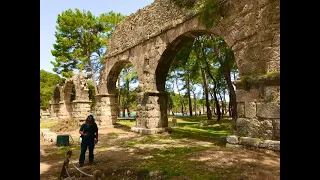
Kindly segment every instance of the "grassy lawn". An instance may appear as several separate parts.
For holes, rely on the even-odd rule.
[[[41,121],[40,124],[40,128],[50,128],[56,125],[57,123],[57,121]]]
[[[101,135],[99,143],[95,146],[95,158],[99,163],[92,166],[87,165],[81,169],[87,173],[92,174],[94,170],[98,169],[104,171],[105,179],[139,179],[143,180],[152,179],[161,179],[176,180],[180,179],[205,180],[216,180],[220,179],[224,180],[243,179],[268,179],[272,180],[280,178],[280,155],[274,152],[243,148],[227,148],[219,142],[219,138],[223,135],[235,134],[233,127],[233,121],[228,119],[223,119],[220,121],[213,120],[207,123],[203,123],[206,119],[205,115],[200,117],[176,117],[178,126],[172,127],[172,131],[168,133],[149,135],[141,135],[129,131],[130,127],[135,126],[135,121],[125,120],[118,121],[114,129],[106,134]],[[45,149],[46,155],[40,156],[40,162],[52,165],[49,170],[40,175],[40,178],[48,180],[53,179],[58,175],[66,152],[68,148],[64,147],[53,147]],[[69,147],[73,150],[72,161],[76,163],[78,159],[80,151],[79,143]],[[79,177],[80,173],[71,166],[69,175]],[[172,125],[172,117],[169,117],[169,126]]]

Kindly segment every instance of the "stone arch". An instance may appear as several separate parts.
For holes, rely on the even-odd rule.
[[[74,84],[72,79],[67,79],[62,87],[62,95],[63,93],[62,99],[61,106],[60,104],[59,118],[63,119],[66,118],[72,118],[73,106],[71,98],[72,90],[74,88]]]
[[[59,107],[60,97],[61,99],[60,95],[61,87],[58,85],[56,85],[54,89],[52,100],[50,102],[50,116],[54,118],[58,116],[59,112]]]
[[[68,119],[72,118],[76,120],[83,121],[87,117],[91,110],[90,109],[91,102],[89,99],[87,77],[85,73],[80,73],[70,78],[66,79],[63,84],[56,85],[54,92],[53,98],[51,102],[51,116],[56,117],[60,119]],[[72,95],[75,99],[70,99]]]
[[[101,81],[98,87],[100,93],[96,97],[97,103],[96,107],[97,111],[97,118],[101,123],[102,126],[111,127],[115,124],[118,116],[118,104],[116,94],[116,83],[118,79],[120,73],[125,66],[130,63],[133,65],[134,70],[136,70],[138,75],[138,79],[140,83],[139,73],[140,74],[142,73],[135,68],[138,66],[137,61],[138,57],[131,53],[137,52],[130,50],[110,58],[105,59],[105,65],[101,72],[100,81]]]
[[[108,67],[109,62],[115,63],[122,60],[120,57],[125,55],[126,59],[133,62],[139,75],[139,80],[141,84],[140,112],[137,116],[137,132],[156,132],[160,129],[166,128],[165,117],[160,110],[161,96],[165,96],[165,93],[161,92],[167,71],[163,67],[170,62],[170,54],[189,39],[205,31],[218,35],[224,39],[234,52],[240,75],[249,77],[253,75],[260,80],[251,83],[251,90],[246,90],[241,80],[236,82],[237,88],[236,92],[238,105],[238,118],[237,122],[238,132],[253,137],[261,137],[265,139],[280,139],[280,104],[279,100],[280,92],[280,0],[268,0],[264,1],[252,0],[228,0],[221,3],[222,16],[218,24],[209,29],[201,25],[197,11],[190,11],[173,6],[170,0],[156,0],[152,4],[127,17],[125,21],[121,23],[116,27],[109,45],[104,70],[101,74],[102,80],[99,87],[99,94],[107,93],[107,76],[109,72]]]

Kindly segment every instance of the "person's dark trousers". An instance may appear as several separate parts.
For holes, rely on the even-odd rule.
[[[94,148],[94,141],[90,142],[82,142],[81,145],[81,151],[79,160],[79,164],[82,165],[84,164],[85,158],[85,154],[88,147],[89,150],[89,163],[92,163],[94,159],[94,152],[93,154]]]

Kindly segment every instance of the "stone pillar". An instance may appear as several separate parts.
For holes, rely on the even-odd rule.
[[[256,138],[262,138],[268,140],[280,140],[280,75],[272,78],[265,78],[251,84],[250,90],[245,86],[243,82],[237,80],[236,86],[237,88],[236,92],[237,104],[238,118],[236,122],[238,134],[246,136]]]
[[[83,122],[87,117],[90,113],[91,107],[91,101],[83,100],[75,100],[71,103],[73,104],[73,109],[72,113],[73,119],[79,121],[79,124]]]
[[[149,134],[160,133],[166,131],[168,128],[167,105],[167,101],[168,95],[166,92],[161,92],[155,91],[153,92],[142,92],[138,94],[137,106],[136,127],[132,127],[131,130],[134,132],[136,132],[144,134]]]
[[[67,105],[64,101],[60,101],[59,104],[59,109],[58,118],[61,119],[68,119],[73,117],[70,115],[73,115],[69,113]]]
[[[98,122],[99,120],[101,124],[99,125],[102,127],[113,127],[113,126],[116,122],[118,114],[117,109],[117,97],[114,95],[116,94],[98,94],[100,95],[96,95],[96,112],[97,116],[96,119]]]
[[[59,109],[59,103],[50,103],[50,117],[53,118],[54,118],[58,117]]]

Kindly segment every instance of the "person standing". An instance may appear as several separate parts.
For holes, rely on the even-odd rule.
[[[89,163],[92,164],[94,159],[94,152],[93,154],[95,144],[98,142],[98,127],[92,115],[89,115],[87,118],[85,123],[81,125],[79,132],[81,135],[80,137],[82,138],[81,145],[81,151],[79,159],[79,166],[82,167],[84,163],[85,159],[85,154],[88,147],[89,151]]]

